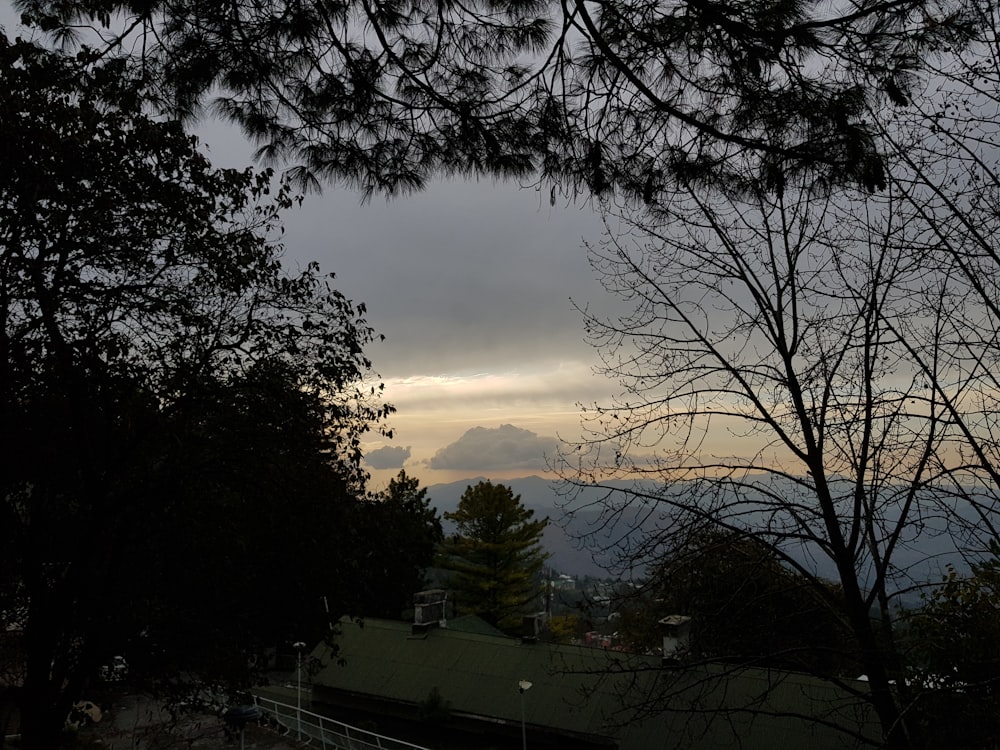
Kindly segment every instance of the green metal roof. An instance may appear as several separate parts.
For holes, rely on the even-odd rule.
[[[505,633],[479,617],[474,615],[463,615],[447,620],[447,630],[451,632],[456,632],[475,633],[483,635],[489,635],[503,638],[506,637]]]
[[[875,739],[878,731],[865,710],[847,693],[824,681],[803,675],[711,665],[678,669],[662,668],[659,659],[599,649],[543,643],[526,643],[503,636],[440,627],[415,637],[406,623],[369,619],[360,624],[344,619],[338,641],[343,664],[327,656],[323,645],[315,653],[326,665],[313,681],[315,685],[373,699],[413,705],[426,701],[435,687],[454,714],[518,726],[521,719],[520,679],[533,683],[523,700],[527,726],[616,743],[621,750],[736,747],[765,750],[780,746],[839,749],[854,746],[851,737],[827,725],[844,726]]]

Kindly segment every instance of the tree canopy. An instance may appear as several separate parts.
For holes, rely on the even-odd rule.
[[[973,565],[967,575],[961,575],[953,566],[934,590],[925,595],[921,607],[904,613],[904,630],[902,639],[913,684],[919,687],[916,697],[922,729],[929,737],[929,742],[958,747],[985,748],[993,745],[1000,730],[1000,705],[997,698],[1000,687],[1000,660],[995,645],[1000,634],[1000,547],[993,543],[990,557]]]
[[[417,479],[402,470],[391,480],[385,490],[359,505],[353,523],[355,534],[364,540],[364,575],[358,579],[364,585],[360,614],[379,617],[398,618],[413,605],[413,595],[424,588],[427,571],[434,562],[438,546],[444,540],[440,516]]]
[[[751,536],[746,538],[732,531],[704,528],[696,529],[651,570],[643,585],[617,603],[622,619],[618,633],[634,651],[654,651],[661,645],[663,633],[659,621],[674,614],[691,617],[689,649],[678,657],[687,663],[722,660],[735,664],[775,667],[824,675],[844,674],[858,671],[857,655],[852,652],[850,633],[838,614],[839,593],[833,585],[807,578],[781,564],[773,549]]]
[[[483,481],[466,489],[455,512],[445,513],[445,518],[455,523],[456,531],[442,542],[438,566],[450,574],[447,583],[455,591],[459,610],[473,613],[505,631],[514,632],[520,627],[522,615],[537,611],[541,589],[539,578],[546,556],[539,544],[548,519],[534,520],[534,511],[523,506],[520,499],[508,486]]]
[[[28,21],[63,42],[90,25],[98,29],[100,49],[141,58],[143,72],[158,84],[164,107],[185,117],[210,109],[234,121],[259,145],[261,155],[293,163],[303,181],[343,181],[369,192],[394,193],[420,187],[436,173],[543,179],[557,188],[603,195],[612,189],[649,201],[678,178],[742,182],[746,168],[775,187],[804,168],[836,182],[850,181],[870,189],[885,187],[884,151],[873,135],[882,104],[908,105],[927,62],[961,47],[988,21],[975,4],[961,0],[847,3],[758,0],[737,5],[715,0],[670,3],[522,0],[444,5],[427,2],[311,2],[223,3],[93,0],[17,0]]]
[[[238,680],[264,643],[325,634],[321,595],[343,610],[351,607],[352,578],[360,572],[340,542],[346,511],[364,491],[358,440],[391,410],[381,399],[362,348],[374,336],[361,314],[314,265],[293,275],[282,268],[278,218],[293,202],[288,185],[276,185],[271,173],[213,169],[180,125],[144,115],[144,92],[119,60],[68,59],[30,44],[0,40],[0,315],[0,432],[5,449],[0,460],[0,625],[23,632],[22,734],[24,746],[51,748],[72,701],[102,663],[119,653],[129,654],[139,676]]]
[[[28,21],[66,41],[76,27],[92,25],[86,52],[111,62],[82,70],[84,83],[10,136],[17,147],[69,113],[52,153],[84,143],[73,133],[116,113],[106,102],[131,95],[102,71],[126,71],[154,93],[159,111],[190,118],[206,107],[238,123],[266,158],[293,165],[302,184],[343,181],[370,194],[419,188],[434,174],[490,175],[539,182],[553,191],[594,195],[624,229],[590,251],[608,289],[634,303],[632,314],[609,320],[587,315],[587,330],[622,389],[621,399],[588,410],[593,439],[573,455],[574,482],[645,478],[625,491],[609,481],[603,528],[641,512],[661,522],[657,533],[636,542],[634,525],[615,537],[636,567],[658,560],[694,527],[707,524],[766,546],[780,564],[813,584],[831,574],[839,594],[824,601],[846,623],[868,682],[854,693],[880,720],[888,748],[921,746],[923,729],[898,646],[893,597],[926,574],[917,541],[929,535],[943,542],[943,554],[978,559],[998,530],[997,354],[1000,331],[996,142],[998,8],[965,0],[878,2],[622,2],[320,3],[117,2],[113,0],[19,0]],[[3,424],[18,425],[23,403],[65,428],[44,449],[81,457],[57,492],[96,492],[108,442],[91,437],[102,424],[116,451],[143,445],[115,431],[171,407],[185,377],[206,364],[229,367],[281,351],[306,356],[331,343],[304,337],[315,321],[285,295],[296,283],[241,310],[295,309],[297,322],[238,329],[267,342],[262,350],[214,345],[238,334],[224,324],[234,297],[216,293],[211,279],[247,279],[270,268],[202,274],[188,262],[166,288],[197,282],[198,293],[157,308],[117,269],[135,269],[127,255],[109,257],[66,300],[83,303],[106,282],[139,311],[122,317],[96,315],[87,302],[69,319],[74,337],[55,336],[39,350],[59,388],[37,390],[19,339],[10,341]],[[167,161],[172,180],[150,183],[146,204],[114,191],[72,197],[60,214],[14,209],[9,226],[31,238],[39,224],[103,238],[100,211],[171,204],[166,191],[198,159]],[[350,362],[338,372],[293,369],[293,382],[318,396],[341,393],[359,377],[358,337],[348,334],[326,362]],[[163,157],[150,147],[143,162],[102,131],[116,160],[89,164],[84,171],[145,185],[143,170]],[[14,159],[11,181],[21,206],[31,206],[38,190],[66,188],[36,162]],[[20,288],[41,291],[74,276],[57,251]],[[182,236],[250,206],[234,198],[214,213],[207,200]],[[51,335],[64,309],[41,297],[32,334]],[[142,117],[127,138],[146,143],[180,130]],[[152,210],[148,224],[138,218],[109,225],[158,237],[163,217]],[[184,243],[165,241],[143,256],[172,268]],[[7,73],[15,100],[40,74],[14,64]],[[193,165],[178,194],[214,190]],[[351,427],[333,448],[330,455],[357,452]],[[719,429],[742,440],[739,451],[713,441]],[[330,306],[352,319],[353,308],[329,296]],[[54,175],[64,174],[65,152],[52,162]],[[327,413],[350,424],[359,411]],[[76,378],[77,372],[114,374],[114,378]],[[157,336],[132,335],[155,324]]]

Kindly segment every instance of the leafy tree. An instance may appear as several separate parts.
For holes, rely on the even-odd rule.
[[[539,544],[548,519],[533,520],[534,511],[524,507],[509,487],[483,481],[466,489],[455,512],[444,514],[446,519],[456,524],[456,532],[445,539],[441,547],[439,566],[449,573],[448,585],[455,590],[459,610],[476,614],[488,622],[510,633],[520,627],[521,617],[534,605],[535,610],[541,590],[538,581],[546,556]]]
[[[743,537],[729,530],[697,529],[657,565],[643,585],[617,603],[623,617],[618,631],[635,651],[654,652],[662,643],[661,619],[675,614],[692,617],[688,652],[680,656],[684,661],[720,660],[830,675],[850,674],[858,671],[856,655],[851,652],[849,631],[827,602],[839,594],[832,586],[822,586],[783,565],[773,549],[752,537]]]
[[[184,402],[160,417],[148,437],[157,462],[143,481],[129,480],[128,490],[141,497],[142,520],[136,523],[136,535],[108,540],[124,563],[112,580],[118,590],[100,600],[108,610],[99,632],[117,636],[108,646],[127,656],[132,678],[163,693],[182,693],[189,685],[177,675],[193,674],[196,680],[224,686],[243,686],[253,675],[246,667],[261,660],[264,649],[296,639],[314,643],[331,634],[323,599],[339,613],[360,611],[360,584],[366,575],[360,555],[340,554],[331,560],[330,549],[358,549],[363,531],[351,527],[360,491],[350,478],[353,468],[329,457],[337,442],[325,433],[330,427],[323,397],[302,389],[292,370],[283,363],[260,362],[219,382],[189,383]]]
[[[384,492],[359,505],[355,526],[366,540],[363,581],[366,586],[360,613],[374,616],[396,618],[412,606],[413,595],[425,587],[427,570],[433,564],[438,546],[444,538],[440,518],[427,495],[427,489],[419,487],[419,480],[401,470]]]
[[[997,556],[1000,549],[994,542],[989,558],[971,566],[971,575],[961,577],[952,566],[944,579],[924,600],[922,608],[906,614],[904,622],[908,627],[903,638],[912,672],[909,681],[921,690],[916,697],[922,727],[933,747],[987,748],[995,746],[1000,727],[1000,657],[995,649],[1000,634],[1000,560]]]
[[[564,614],[551,616],[546,624],[546,632],[545,637],[555,643],[571,643],[584,634],[584,619],[578,614]]]
[[[266,156],[294,160],[304,181],[343,180],[370,193],[417,189],[435,172],[520,177],[536,174],[560,187],[604,195],[613,189],[648,202],[680,178],[742,184],[747,169],[774,186],[804,169],[874,189],[885,185],[883,154],[873,134],[874,106],[887,101],[903,107],[913,99],[918,78],[928,63],[958,49],[989,22],[974,3],[918,0],[890,3],[834,4],[761,0],[735,5],[715,0],[692,2],[477,2],[445,6],[433,3],[304,3],[287,0],[266,3],[128,2],[105,0],[17,0],[28,20],[63,42],[83,25],[101,28],[108,48],[141,57],[144,71],[160,85],[165,105],[180,115],[198,114],[213,91],[221,92],[211,107],[241,126]]]
[[[345,509],[363,492],[359,436],[389,412],[370,383],[362,348],[372,335],[358,311],[313,266],[294,276],[281,269],[281,246],[275,243],[279,213],[293,203],[285,185],[270,200],[271,175],[212,168],[180,126],[144,115],[144,94],[120,61],[69,60],[24,42],[0,44],[0,277],[0,433],[5,450],[0,461],[0,614],[3,627],[22,627],[26,669],[20,697],[24,748],[52,748],[70,705],[103,662],[124,650],[147,675],[187,674],[208,679],[239,676],[262,642],[320,626],[306,616],[327,593],[337,606],[349,607],[350,557],[327,553],[336,540]]]

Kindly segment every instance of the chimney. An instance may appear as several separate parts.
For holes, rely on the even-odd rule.
[[[690,646],[691,617],[682,615],[672,615],[661,619],[657,622],[662,627],[662,661],[663,665],[676,664],[683,653],[687,652]]]
[[[521,639],[522,643],[535,643],[546,626],[548,621],[548,612],[544,611],[529,615],[522,616],[522,634]]]
[[[430,630],[437,627],[447,627],[447,615],[448,591],[444,589],[430,589],[416,593],[413,598],[414,606],[414,620],[411,630],[412,635],[424,635]]]

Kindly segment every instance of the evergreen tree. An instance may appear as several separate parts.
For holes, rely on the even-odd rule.
[[[426,570],[433,564],[436,550],[443,538],[441,520],[437,510],[431,504],[426,488],[421,488],[418,478],[408,476],[403,469],[390,481],[387,489],[369,501],[360,504],[353,522],[356,534],[364,540],[365,554],[361,614],[380,617],[397,618],[412,605],[413,594],[424,587]]]
[[[293,162],[306,183],[341,181],[369,192],[403,192],[422,187],[431,176],[454,173],[528,179],[535,175],[568,192],[617,193],[652,202],[679,180],[717,181],[737,188],[753,173],[776,187],[803,170],[874,189],[885,184],[883,154],[871,124],[890,108],[920,103],[916,84],[932,59],[951,56],[996,19],[970,0],[833,3],[782,0],[661,2],[533,1],[448,3],[292,2],[224,3],[103,0],[17,0],[26,21],[63,43],[87,26],[107,29],[109,51],[141,58],[143,74],[156,81],[166,106],[177,116],[195,117],[207,104],[242,128],[266,157]]]
[[[547,555],[542,551],[540,540],[549,519],[533,520],[534,511],[524,507],[508,486],[486,482],[467,487],[455,513],[444,513],[446,519],[456,523],[456,532],[443,542],[440,566],[451,573],[448,585],[455,590],[460,610],[474,613],[503,630],[512,631],[518,627],[522,615],[530,610],[539,593],[538,578]]]

